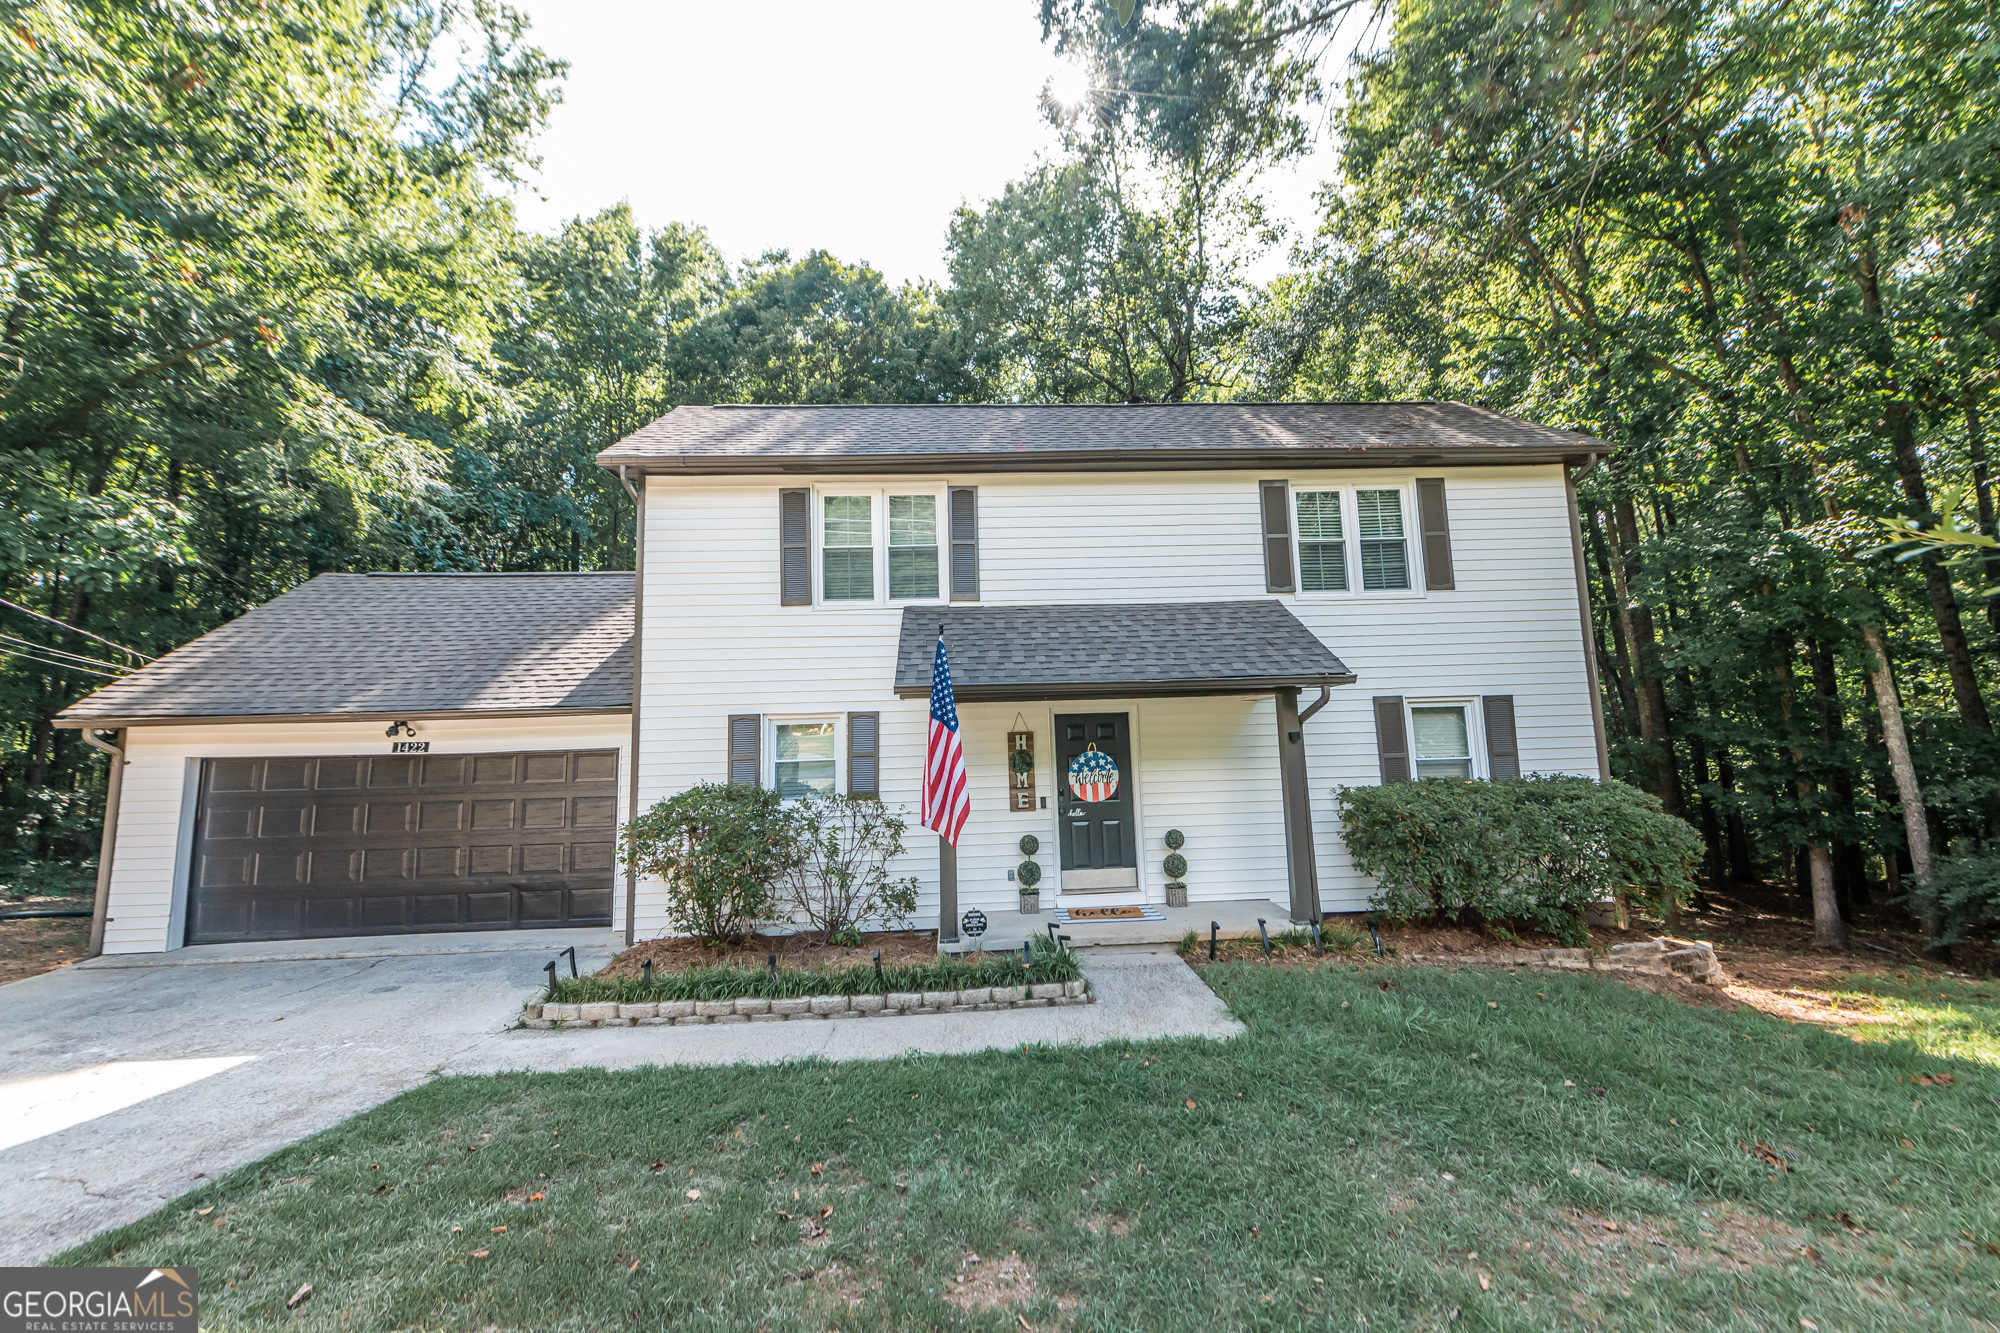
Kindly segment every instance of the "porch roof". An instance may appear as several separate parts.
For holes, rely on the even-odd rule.
[[[1258,599],[1212,602],[945,607],[913,606],[904,609],[894,691],[905,699],[929,696],[936,637],[942,625],[958,702],[1229,694],[1353,683],[1355,676],[1280,600]]]

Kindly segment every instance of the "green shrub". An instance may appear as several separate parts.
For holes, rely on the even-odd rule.
[[[1520,921],[1572,940],[1582,937],[1581,911],[1586,904],[1616,898],[1661,914],[1693,893],[1692,872],[1704,851],[1698,835],[1686,823],[1663,812],[1656,799],[1622,783],[1558,775],[1491,781],[1436,780],[1337,790],[1344,839],[1356,867],[1377,880],[1371,904],[1395,919],[1426,918]]]
[[[792,826],[778,793],[751,785],[699,784],[655,805],[626,824],[620,839],[621,860],[642,874],[660,878],[666,887],[669,920],[676,931],[723,943],[734,943],[773,917],[777,886],[790,875],[800,855]]]
[[[1937,861],[1933,875],[1933,887],[1943,914],[1945,928],[1943,936],[1933,943],[1950,944],[1966,941],[1969,932],[2000,926],[2000,839],[1981,841],[1961,837],[1951,843],[1948,855]]]
[[[1081,980],[1082,970],[1074,954],[1065,947],[1038,936],[1032,942],[1031,962],[1024,967],[1019,952],[975,954],[958,961],[941,958],[933,963],[884,967],[879,978],[873,965],[839,968],[777,969],[728,965],[657,974],[649,988],[637,977],[559,979],[546,998],[555,1003],[615,1002],[642,1003],[666,1000],[721,1000],[757,997],[782,998],[971,989]]]
[[[858,946],[860,925],[874,920],[893,930],[906,927],[917,905],[918,881],[914,876],[890,878],[887,866],[904,851],[905,819],[875,798],[812,794],[798,800],[786,811],[787,826],[795,844],[787,878],[789,906],[813,929],[824,932],[828,942]]]

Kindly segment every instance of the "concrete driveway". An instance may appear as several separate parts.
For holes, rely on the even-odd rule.
[[[595,930],[194,947],[168,954],[103,958],[0,987],[0,1188],[12,1224],[0,1230],[0,1265],[36,1263],[103,1230],[136,1220],[199,1184],[376,1105],[436,1074],[769,1062],[815,1057],[838,1060],[892,1058],[906,1053],[955,1054],[1030,1042],[1068,1044],[1174,1036],[1232,1037],[1243,1030],[1209,989],[1166,947],[1086,950],[1083,957],[1099,1003],[1060,1009],[783,1024],[558,1032],[512,1030],[522,1004],[538,993],[543,962],[574,943],[584,973],[607,961],[618,941]]]

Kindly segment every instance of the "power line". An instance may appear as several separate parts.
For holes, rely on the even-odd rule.
[[[135,669],[126,665],[68,652],[0,632],[0,643],[9,643],[47,656],[65,659],[82,665],[102,667],[112,671],[123,673]]]
[[[66,663],[40,658],[16,649],[0,649],[0,656],[11,656],[43,666],[74,673],[102,677],[109,680],[119,680],[127,678],[121,674],[81,667]]]
[[[154,661],[153,657],[39,612],[4,598],[0,598],[0,606],[8,607],[73,633],[98,641],[146,662]]]

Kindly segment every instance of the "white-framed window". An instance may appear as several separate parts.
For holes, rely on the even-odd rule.
[[[943,596],[940,530],[944,504],[942,488],[824,489],[815,494],[815,535],[819,601],[831,605],[939,600]]]
[[[1292,489],[1300,593],[1370,593],[1413,595],[1418,589],[1406,516],[1411,508],[1406,486],[1302,486]]]
[[[1473,711],[1469,702],[1438,702],[1417,700],[1408,703],[1412,759],[1416,778],[1476,778],[1473,754],[1474,730]]]
[[[775,720],[771,722],[772,787],[785,799],[794,799],[811,794],[832,795],[838,790],[837,753],[837,724],[831,719],[806,720]]]

